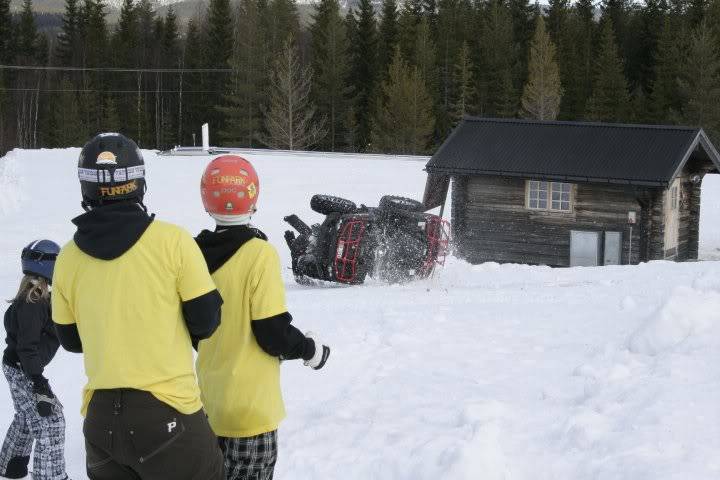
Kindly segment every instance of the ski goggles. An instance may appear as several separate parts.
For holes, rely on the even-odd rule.
[[[21,254],[21,259],[24,260],[42,261],[45,260],[51,261],[55,261],[57,257],[57,254],[53,253],[42,252],[35,250],[24,248]]]

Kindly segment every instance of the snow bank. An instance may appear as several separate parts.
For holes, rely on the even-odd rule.
[[[629,340],[629,346],[631,351],[648,355],[657,355],[678,347],[697,336],[708,335],[710,330],[716,330],[720,335],[720,292],[714,291],[701,291],[688,287],[678,287],[670,297]]]

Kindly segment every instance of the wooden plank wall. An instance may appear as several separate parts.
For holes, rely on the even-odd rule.
[[[696,260],[698,257],[699,243],[699,228],[702,182],[703,177],[714,170],[714,166],[707,162],[691,162],[684,170],[682,174],[683,178],[681,190],[679,243],[678,260]],[[693,175],[699,175],[700,181],[693,183],[691,179]]]
[[[622,263],[628,263],[629,236],[628,211],[635,211],[638,223],[633,227],[632,258],[633,264],[642,261],[640,236],[643,213],[639,202],[637,189],[606,184],[576,184],[573,189],[574,209],[571,213],[549,212],[530,210],[525,207],[525,179],[507,177],[472,176],[453,178],[452,215],[458,254],[472,263],[480,263],[488,261],[569,266],[570,230],[607,231],[619,231],[623,233]],[[662,219],[662,204],[660,210]]]
[[[642,261],[665,259],[665,216],[664,209],[665,195],[666,189],[653,189],[651,191],[649,203],[644,212],[647,218],[649,227],[646,231],[648,250],[642,257]]]

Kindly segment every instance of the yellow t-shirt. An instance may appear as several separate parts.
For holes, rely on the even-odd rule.
[[[54,272],[52,301],[53,319],[58,324],[77,324],[83,347],[85,369],[88,381],[83,391],[82,415],[85,414],[94,389],[132,388],[151,392],[154,396],[184,414],[195,413],[202,407],[199,390],[194,373],[191,340],[182,314],[181,303],[199,297],[215,289],[202,254],[192,237],[179,227],[155,219],[134,246],[118,258],[111,260],[97,259],[85,253],[72,241],[63,247],[57,259]]]
[[[254,238],[245,243],[224,265],[211,275],[224,301],[222,308],[222,323],[213,336],[200,342],[196,366],[204,406],[212,428],[217,436],[234,437],[250,437],[277,429],[285,414],[280,384],[280,363],[278,359],[265,353],[258,344],[252,331],[251,321],[264,319],[286,312],[285,292],[281,274],[279,257],[273,246],[264,240]]]

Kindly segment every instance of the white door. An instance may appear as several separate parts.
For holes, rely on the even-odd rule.
[[[621,232],[605,232],[604,253],[604,265],[621,265],[622,243],[622,236]]]
[[[600,264],[600,259],[599,255],[600,249],[600,236],[599,232],[581,231],[576,231],[571,231],[570,248],[570,266],[596,266]]]
[[[665,193],[664,209],[665,221],[664,249],[666,258],[673,257],[677,254],[677,249],[679,241],[679,210],[681,193],[681,183],[680,179],[676,179]]]

